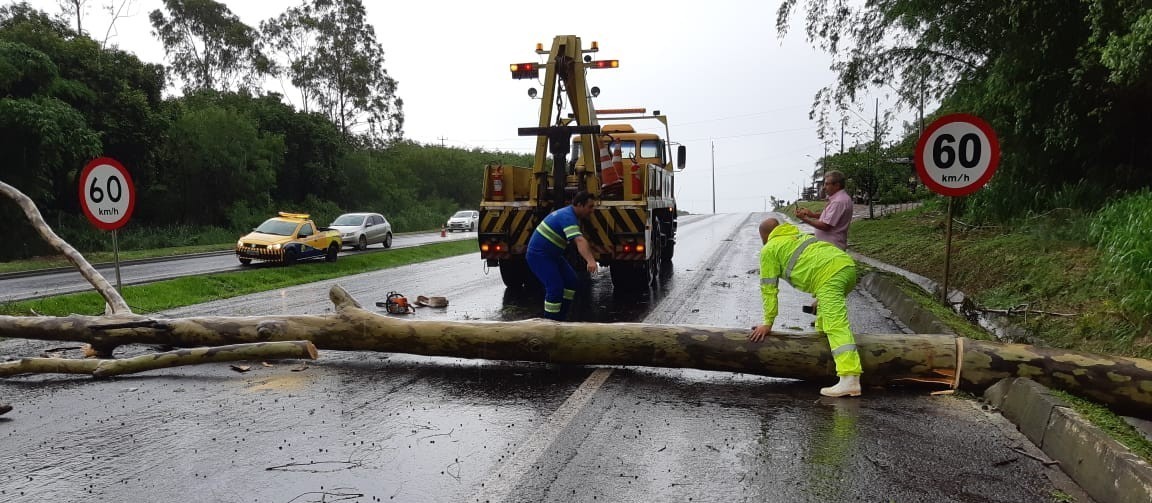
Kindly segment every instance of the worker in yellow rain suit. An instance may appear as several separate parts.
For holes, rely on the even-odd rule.
[[[757,343],[769,335],[778,312],[778,282],[782,279],[798,290],[815,295],[820,307],[817,326],[822,328],[829,342],[839,380],[835,386],[821,389],[821,395],[835,397],[861,395],[860,377],[862,370],[859,354],[849,324],[845,297],[854,288],[857,279],[855,263],[850,256],[830,243],[816,240],[813,236],[800,233],[796,227],[769,217],[761,223],[758,230],[763,246],[760,252],[760,284],[764,313],[764,324],[754,327],[748,339]]]

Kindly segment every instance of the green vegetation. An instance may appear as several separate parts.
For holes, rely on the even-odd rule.
[[[143,63],[134,54],[102,45],[76,24],[17,2],[0,6],[0,156],[7,161],[0,180],[28,194],[57,233],[83,253],[112,250],[109,236],[89,225],[79,208],[75,183],[81,167],[99,154],[117,158],[130,172],[138,193],[134,215],[119,237],[122,250],[226,244],[280,210],[311,213],[322,226],[346,210],[383,212],[398,233],[438,228],[454,210],[476,207],[483,166],[491,161],[529,166],[531,158],[524,154],[423,145],[404,140],[402,100],[396,95],[397,84],[384,67],[384,53],[365,17],[361,0],[308,0],[255,28],[245,25],[221,2],[167,0],[149,16],[156,36],[164,46],[170,66]],[[0,248],[0,262],[53,253],[41,239],[22,239],[34,233],[16,206],[0,200],[0,217],[18,245]],[[264,80],[284,78],[300,91],[297,109],[282,95],[262,91]]]
[[[1119,306],[1129,321],[1141,327],[1141,335],[1147,337],[1152,329],[1152,193],[1147,190],[1108,205],[1092,220],[1091,237],[1098,242],[1105,270],[1110,277],[1119,282],[1118,286],[1123,293],[1119,299]]]
[[[1011,308],[1021,313],[1012,320],[1027,334],[1019,342],[1044,344],[1074,350],[1148,358],[1152,357],[1152,343],[1126,313],[1118,308],[1119,286],[1123,280],[1122,274],[1103,268],[1102,253],[1090,241],[1087,231],[1092,217],[1057,212],[1043,217],[1024,219],[1012,226],[954,226],[951,287],[965,292],[978,308],[1006,310]],[[915,210],[898,213],[883,218],[855,221],[850,232],[850,246],[853,251],[942,282],[945,246],[944,211],[938,200]],[[1043,313],[1075,314],[1066,317]]]
[[[960,203],[959,214],[971,224],[1004,223],[1062,208],[1093,212],[1118,194],[1136,192],[1152,184],[1146,172],[1152,153],[1149,90],[1152,83],[1152,6],[1145,0],[1087,0],[1076,2],[983,2],[964,0],[942,3],[932,0],[894,0],[856,3],[833,0],[785,0],[778,9],[777,28],[781,35],[800,22],[810,42],[832,56],[833,83],[816,92],[812,113],[827,144],[834,143],[843,126],[838,119],[860,108],[862,94],[895,97],[905,109],[921,109],[925,122],[906,124],[895,142],[886,142],[896,110],[877,110],[872,129],[856,135],[844,154],[830,155],[821,164],[845,169],[854,196],[872,200],[901,200],[911,169],[906,160],[911,157],[921,128],[940,115],[961,111],[981,117],[996,130],[1002,150],[1000,166],[988,186]],[[942,104],[935,110],[922,108],[935,102]]]
[[[342,257],[337,262],[307,261],[288,267],[260,267],[245,271],[185,277],[142,285],[125,286],[122,295],[135,313],[144,314],[200,303],[362,273],[440,258],[476,252],[476,242],[464,240],[391,250],[387,252],[364,254]],[[95,291],[47,298],[0,304],[0,315],[28,315],[33,312],[51,316],[63,316],[71,314],[100,315],[104,309],[104,300]]]

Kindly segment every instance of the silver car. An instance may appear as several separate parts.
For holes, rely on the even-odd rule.
[[[372,244],[381,243],[384,248],[390,248],[392,244],[392,229],[390,224],[380,213],[347,213],[339,216],[328,226],[340,232],[344,246],[353,246],[360,251]]]
[[[454,231],[474,231],[478,228],[479,212],[474,210],[462,210],[455,213],[446,223],[446,229],[451,232]]]

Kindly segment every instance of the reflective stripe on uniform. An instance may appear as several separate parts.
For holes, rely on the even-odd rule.
[[[564,232],[568,240],[582,235],[579,225],[572,225],[564,228]]]
[[[851,351],[856,351],[858,347],[854,344],[846,344],[832,350],[832,355],[835,356]]]
[[[562,249],[566,249],[567,245],[567,240],[556,234],[554,230],[544,222],[541,222],[535,230],[548,240],[557,246]]]
[[[783,274],[784,279],[790,283],[792,283],[791,278],[792,272],[801,254],[808,246],[817,241],[816,237],[811,237],[799,245],[790,258],[786,268]]]
[[[545,312],[552,313],[558,313],[561,311],[562,303],[556,303],[545,301],[544,304],[544,308]]]
[[[777,285],[779,280],[779,278],[761,278],[759,282],[763,285]]]
[[[575,290],[568,289],[564,289],[563,292],[563,299],[566,300],[573,300],[575,296]]]

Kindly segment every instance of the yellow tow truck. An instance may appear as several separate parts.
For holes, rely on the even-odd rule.
[[[547,55],[546,63],[518,63],[510,65],[513,79],[540,79],[540,70],[545,70],[538,127],[519,128],[520,136],[537,136],[535,158],[531,168],[493,163],[485,167],[478,236],[481,258],[491,267],[499,267],[504,285],[515,289],[535,282],[524,257],[530,237],[539,222],[553,210],[567,205],[575,193],[585,189],[598,197],[597,209],[582,228],[600,265],[609,267],[614,289],[639,289],[655,282],[663,266],[673,258],[677,226],[674,174],[685,167],[686,148],[678,144],[674,166],[667,118],[658,111],[649,116],[643,108],[597,110],[591,101],[601,93],[598,87],[588,87],[586,70],[619,68],[619,60],[594,60],[592,55],[600,51],[596,41],[586,49],[578,36],[556,36],[549,51],[537,43],[536,54]],[[648,120],[660,122],[663,134],[637,131],[634,126]],[[600,116],[617,116],[602,125]],[[534,87],[527,93],[534,99],[539,94]],[[563,113],[565,103],[572,108],[570,113]]]
[[[270,218],[238,240],[235,250],[240,263],[247,266],[255,260],[291,265],[299,260],[322,257],[327,261],[332,262],[336,261],[342,245],[340,231],[332,229],[317,227],[307,214],[279,212],[277,217]]]

